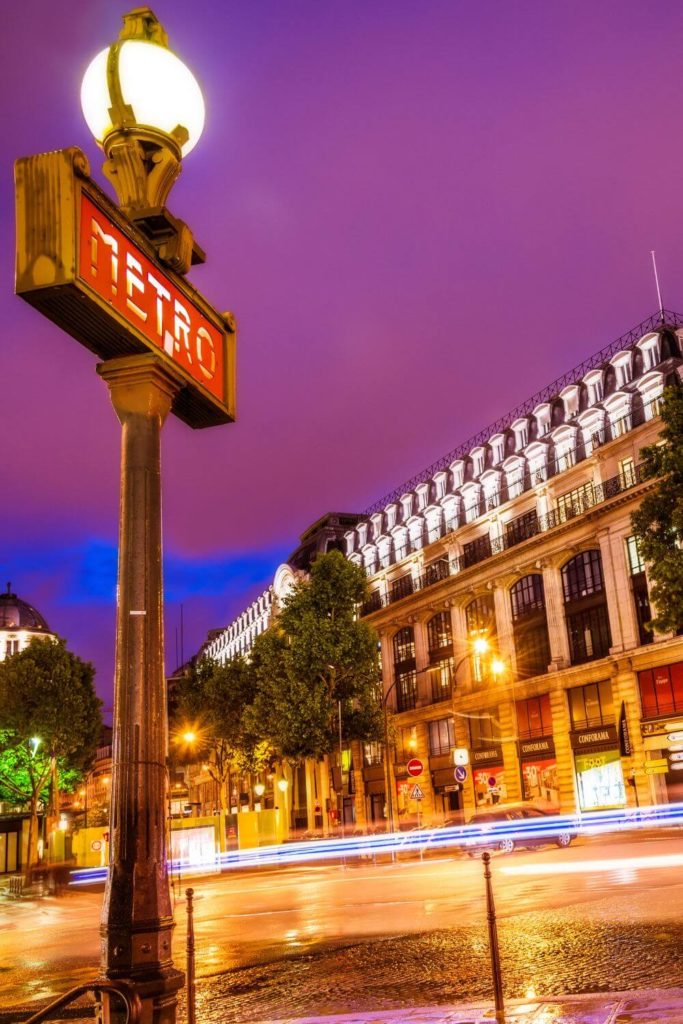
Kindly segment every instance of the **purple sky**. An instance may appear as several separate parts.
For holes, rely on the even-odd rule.
[[[154,6],[175,48],[203,83],[208,126],[169,199],[171,210],[190,223],[209,260],[190,277],[218,308],[234,310],[239,320],[238,424],[197,432],[170,420],[164,431],[164,511],[169,667],[173,668],[180,601],[185,607],[185,654],[197,648],[208,628],[225,624],[266,585],[305,527],[327,510],[358,511],[657,308],[649,251],[656,248],[665,306],[680,308],[683,89],[681,83],[683,8],[679,2],[470,3],[432,0],[260,0],[254,3],[167,0]],[[1,498],[0,571],[99,672],[98,686],[107,701],[111,692],[120,431],[92,355],[13,295],[13,159],[30,153],[77,144],[84,149],[101,184],[101,157],[82,120],[78,98],[82,73],[93,54],[116,38],[125,4],[25,0],[2,25],[1,94],[4,102],[0,185],[3,463]]]

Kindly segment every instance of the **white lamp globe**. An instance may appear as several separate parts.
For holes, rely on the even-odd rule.
[[[172,51],[156,43],[134,39],[128,39],[118,44],[118,77],[123,103],[132,109],[136,127],[162,133],[170,138],[178,125],[187,130],[188,137],[181,147],[182,156],[187,155],[198,142],[204,126],[205,108],[201,90],[191,71]],[[109,132],[134,125],[113,125],[109,109],[116,106],[109,90],[107,69],[110,52],[108,48],[99,53],[91,62],[84,75],[81,90],[81,104],[86,123],[98,143],[102,146]]]

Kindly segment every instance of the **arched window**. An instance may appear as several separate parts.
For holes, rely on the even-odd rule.
[[[467,636],[470,643],[479,638],[484,637],[489,640],[494,640],[497,632],[493,597],[489,594],[484,594],[471,601],[465,609]],[[473,651],[470,658],[472,681],[477,682],[482,682],[485,676],[485,664],[491,659]]]
[[[572,664],[578,664],[606,656],[611,645],[611,637],[600,552],[596,549],[579,553],[562,568],[562,579],[566,618]]]
[[[397,711],[409,710],[415,707],[417,696],[417,677],[415,665],[415,648],[414,633],[412,627],[404,627],[397,632],[393,638],[393,652]]]
[[[449,699],[451,694],[453,666],[453,641],[451,617],[449,611],[443,611],[438,613],[429,620],[427,626],[429,661],[429,672],[431,687],[431,699],[435,702]]]
[[[543,583],[542,575],[538,574],[530,574],[519,580],[511,589],[510,594],[517,667],[519,678],[525,678],[546,672],[551,659],[550,653]]]

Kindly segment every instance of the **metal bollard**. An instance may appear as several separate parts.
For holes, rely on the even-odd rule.
[[[490,864],[490,855],[487,851],[482,856],[486,889],[488,931],[494,991],[495,1016],[496,1024],[505,1024],[505,1019],[502,980],[495,908],[492,886]]]
[[[195,953],[193,907],[193,899],[194,891],[191,887],[186,890],[187,909],[186,967],[187,979],[187,1018],[188,1024],[196,1024],[195,987]]]

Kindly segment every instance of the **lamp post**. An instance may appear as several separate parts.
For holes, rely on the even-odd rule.
[[[169,886],[166,829],[167,710],[163,655],[160,431],[183,383],[178,374],[152,353],[111,359],[97,366],[122,427],[121,487],[111,817],[110,867],[101,918],[102,972],[106,979],[130,979],[143,1003],[142,1019],[150,1024],[172,1024],[184,975],[173,966],[171,942],[174,925]],[[85,120],[107,156],[104,171],[116,191],[121,211],[151,239],[161,261],[183,274],[192,263],[194,244],[188,228],[165,211],[166,197],[181,168],[182,157],[196,142],[203,127],[204,109],[198,85],[185,65],[168,49],[166,34],[150,8],[139,8],[124,16],[124,27],[117,42],[96,56],[85,73],[81,94]],[[142,269],[129,257],[126,284],[130,307],[141,309]]]

